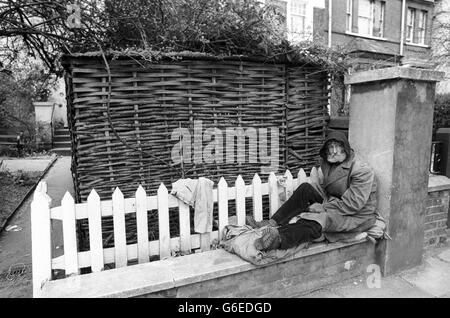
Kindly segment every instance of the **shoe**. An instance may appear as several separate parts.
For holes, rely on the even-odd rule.
[[[263,228],[262,231],[262,235],[260,238],[256,239],[254,245],[257,250],[263,251],[277,249],[280,247],[280,243],[281,243],[279,232],[277,228],[268,226],[270,227]]]
[[[267,220],[257,221],[252,217],[254,216],[246,216],[246,224],[253,228],[260,228],[265,226],[269,226],[274,227],[278,226],[278,225],[275,220],[271,219]]]

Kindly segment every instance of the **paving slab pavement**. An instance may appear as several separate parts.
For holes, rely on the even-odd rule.
[[[414,268],[404,271],[398,274],[386,277],[381,277],[380,284],[380,288],[373,287],[373,284],[368,284],[368,280],[371,279],[372,272],[338,283],[304,295],[300,295],[301,298],[450,298],[450,244],[447,244],[439,248],[429,250],[425,253],[423,264]]]
[[[437,257],[430,257],[425,260],[423,265],[407,271],[400,276],[413,285],[435,297],[441,297],[450,293],[450,263],[441,260]]]
[[[450,263],[450,249],[446,250],[445,251],[438,254],[437,257],[443,261]]]
[[[382,277],[381,280],[380,288],[374,287],[370,288],[367,279],[369,279],[368,275],[364,275],[330,286],[326,288],[307,295],[303,295],[302,297],[309,298],[399,298],[429,298],[434,296],[412,285],[400,277],[398,276]]]

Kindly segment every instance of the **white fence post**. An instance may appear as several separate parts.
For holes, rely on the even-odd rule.
[[[140,184],[135,194],[136,218],[137,235],[138,255],[138,263],[144,263],[149,261],[148,227],[147,208],[147,198],[146,193],[143,187]]]
[[[310,170],[310,174],[309,183],[313,184],[311,183],[314,181],[318,182],[319,180],[319,176],[318,169],[316,167],[312,167],[311,172]]]
[[[183,254],[189,254],[191,253],[191,249],[190,216],[190,210],[189,205],[180,200],[178,200],[179,212],[180,234],[180,249]]]
[[[286,179],[286,183],[285,194],[286,200],[290,198],[290,197],[293,193],[294,189],[293,181],[293,177],[290,171],[288,170],[286,170],[285,175]]]
[[[245,183],[241,175],[239,175],[236,180],[235,182],[236,200],[235,198],[236,205],[236,209],[237,225],[241,226],[245,225],[245,217],[246,213],[245,202]]]
[[[114,235],[114,241],[115,263],[115,268],[123,267],[127,266],[127,256],[126,237],[125,214],[124,201],[124,197],[122,193],[119,188],[116,188],[112,196],[113,219]]]
[[[159,250],[161,260],[165,258],[170,257],[170,236],[168,199],[168,190],[162,182],[158,188],[157,195],[158,215],[159,231],[159,240],[160,252]]]
[[[268,179],[269,197],[269,203],[270,207],[269,212],[269,217],[272,217],[275,213],[279,207],[279,203],[278,184],[277,178],[274,173],[275,172],[271,172]]]
[[[228,186],[226,180],[222,177],[221,177],[218,184],[217,191],[218,202],[219,224],[218,228],[219,232],[219,240],[222,240],[224,226],[228,225]]]
[[[263,218],[262,194],[261,184],[261,180],[259,176],[255,172],[255,174],[252,181],[253,193],[253,216],[256,221],[261,221]]]
[[[103,244],[102,237],[102,228],[101,205],[100,198],[94,188],[89,195],[87,200],[88,210],[89,234],[90,248],[91,264],[91,268],[92,272],[101,272],[104,268]]]
[[[32,263],[33,297],[39,297],[43,286],[47,281],[51,280],[52,272],[51,264],[52,260],[51,251],[51,226],[49,202],[46,192],[46,185],[45,181],[41,181],[38,185],[34,194],[33,200],[31,204],[31,228],[32,250]]]
[[[78,264],[78,256],[77,245],[76,232],[75,203],[72,197],[69,192],[66,192],[61,202],[63,213],[63,234],[64,250],[65,272],[66,277],[73,275],[77,275],[79,271]]]
[[[301,168],[298,173],[297,183],[297,187],[301,185],[303,183],[307,182],[307,176],[304,170]]]

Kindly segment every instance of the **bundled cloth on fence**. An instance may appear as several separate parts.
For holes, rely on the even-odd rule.
[[[292,189],[287,188],[287,183],[286,184],[287,178],[286,176],[277,176],[278,193],[280,204],[280,205],[287,201],[287,200],[293,193],[293,189],[291,188]]]
[[[175,196],[182,201],[191,206],[194,207],[195,212],[194,217],[194,230],[198,233],[206,233],[212,231],[213,213],[213,188],[214,182],[201,176],[199,179],[190,179],[190,178],[178,180],[172,184],[171,194]]]
[[[307,246],[306,242],[297,246],[286,250],[276,249],[278,250],[263,251],[257,250],[254,246],[254,241],[262,236],[262,228],[254,229],[247,225],[240,226],[234,225],[228,225],[224,227],[222,238],[221,247],[227,251],[235,254],[247,261],[255,265],[266,265],[292,256]]]

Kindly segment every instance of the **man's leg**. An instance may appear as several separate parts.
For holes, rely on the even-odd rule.
[[[288,249],[297,246],[302,243],[310,242],[319,238],[322,234],[322,227],[318,222],[310,220],[301,219],[297,222],[292,224],[288,224],[278,227],[267,227],[262,230],[262,237],[256,240],[255,241],[255,248],[259,250]]]
[[[279,225],[283,225],[288,224],[291,218],[301,213],[306,211],[311,204],[316,203],[322,203],[323,199],[318,191],[314,189],[312,185],[308,183],[302,183],[294,192],[292,196],[283,204],[271,218]]]
[[[302,243],[311,242],[314,240],[319,238],[322,234],[322,226],[318,222],[304,219],[300,219],[299,221],[293,224],[289,224],[279,227],[278,229],[280,237],[280,249],[286,249],[297,246]]]

